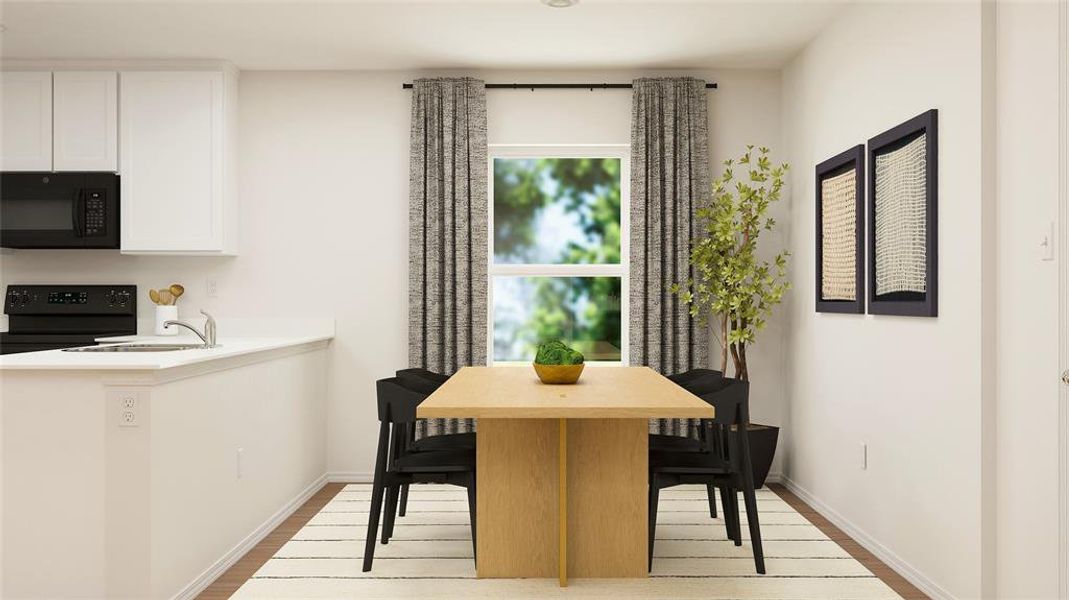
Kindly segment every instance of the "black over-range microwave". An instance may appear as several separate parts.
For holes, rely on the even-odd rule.
[[[7,248],[78,248],[119,249],[119,176],[114,173],[90,172],[2,172],[0,176],[0,246]]]

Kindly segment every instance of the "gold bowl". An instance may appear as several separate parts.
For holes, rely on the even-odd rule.
[[[585,365],[583,363],[570,365],[548,365],[533,363],[534,369],[542,383],[547,384],[575,384],[583,371]]]

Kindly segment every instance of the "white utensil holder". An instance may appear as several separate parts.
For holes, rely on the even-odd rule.
[[[157,305],[155,315],[155,335],[160,336],[169,336],[178,335],[180,327],[175,326],[164,326],[165,321],[178,319],[178,310],[176,305]]]

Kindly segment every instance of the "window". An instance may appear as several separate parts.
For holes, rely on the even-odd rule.
[[[588,362],[627,362],[628,236],[628,207],[629,146],[490,146],[490,225],[488,349],[492,362],[530,362],[540,341],[559,338],[583,353]]]

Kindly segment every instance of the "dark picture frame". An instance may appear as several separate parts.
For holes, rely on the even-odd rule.
[[[887,315],[936,317],[938,313],[938,147],[937,109],[932,109],[868,140],[868,198],[867,202],[868,226],[867,266],[868,270],[868,314]],[[877,176],[876,161],[879,156],[896,151],[915,141],[924,135],[925,176],[924,191],[925,222],[924,291],[899,291],[877,295],[877,193]]]
[[[865,230],[864,214],[865,210],[864,193],[866,181],[865,174],[865,145],[858,145],[818,164],[815,169],[815,306],[816,312],[858,314],[865,314],[864,250]],[[855,221],[855,263],[854,267],[855,299],[826,299],[823,292],[824,274],[823,267],[825,231],[823,225],[823,181],[850,172],[855,171],[855,205],[854,209]]]

